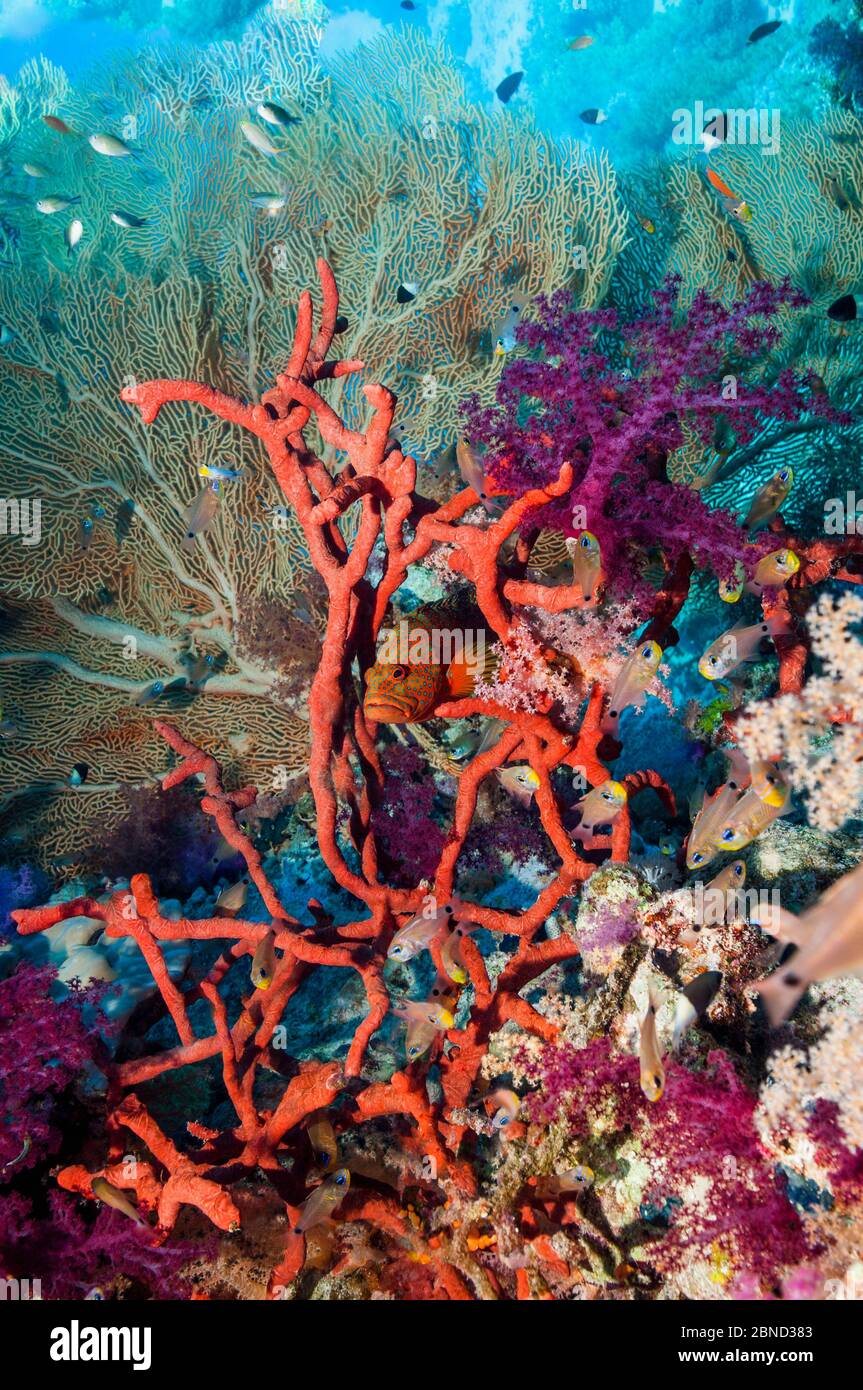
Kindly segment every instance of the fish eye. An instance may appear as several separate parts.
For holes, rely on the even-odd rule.
[[[338,1186],[344,1185],[345,1179],[344,1173],[340,1172],[335,1175],[335,1181]]]
[[[585,535],[581,537],[579,544],[584,548],[587,549],[590,547],[590,539]]]
[[[699,852],[697,852],[691,856],[693,864],[700,864],[703,860],[703,855]]]
[[[646,646],[642,651],[642,655],[644,659],[650,659],[652,656],[652,650],[650,646]]]
[[[721,839],[726,842],[734,838],[734,831],[732,827],[728,827],[722,832]]]
[[[404,680],[407,676],[407,668],[401,665],[398,665],[393,668],[392,673],[393,678],[397,680]]]

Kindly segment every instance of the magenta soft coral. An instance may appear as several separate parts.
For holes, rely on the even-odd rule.
[[[575,1139],[596,1137],[598,1115],[603,1115],[602,1143],[613,1146],[629,1138],[636,1139],[639,1157],[650,1165],[650,1194],[682,1199],[683,1204],[650,1246],[651,1263],[667,1270],[677,1268],[699,1248],[706,1254],[715,1241],[738,1269],[770,1282],[809,1255],[801,1220],[786,1194],[783,1181],[760,1143],[753,1120],[757,1098],[737,1075],[726,1053],[712,1051],[703,1070],[694,1071],[667,1059],[666,1088],[660,1104],[649,1104],[640,1090],[638,1057],[616,1053],[605,1037],[580,1050],[569,1047],[547,1048],[533,1078],[541,1084],[525,1106],[532,1118],[549,1124],[563,1111]],[[707,1181],[703,1196],[694,1196],[699,1179]]]
[[[666,456],[684,442],[683,423],[710,450],[718,421],[723,418],[740,446],[752,440],[766,418],[791,420],[830,409],[786,372],[768,385],[746,379],[743,368],[772,347],[777,338],[776,320],[783,308],[801,306],[806,300],[788,285],[756,284],[744,300],[728,309],[700,292],[686,315],[678,307],[680,281],[672,278],[655,296],[655,312],[636,323],[620,325],[613,311],[575,312],[566,291],[538,301],[535,322],[522,324],[518,336],[532,355],[509,362],[502,373],[495,406],[483,409],[475,399],[464,408],[464,423],[471,441],[486,448],[488,473],[500,491],[518,494],[556,479],[564,461],[574,468],[573,486],[566,496],[530,515],[526,523],[553,528],[571,536],[586,528],[596,534],[602,547],[604,568],[615,589],[633,594],[640,581],[637,551],[661,544],[671,565],[687,551],[701,565],[711,564],[721,578],[728,576],[746,538],[732,514],[709,508],[688,488],[667,480]],[[584,520],[572,521],[576,504]]]

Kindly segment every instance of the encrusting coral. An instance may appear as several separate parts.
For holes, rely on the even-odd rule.
[[[596,332],[616,329],[610,316],[570,314],[560,299],[539,307],[536,325],[519,331],[528,346],[545,346],[549,361],[508,363],[494,409],[469,406],[474,434],[488,443],[485,509],[470,485],[439,505],[418,492],[416,462],[393,439],[394,394],[379,384],[362,388],[371,413],[363,431],[352,429],[323,397],[322,388],[358,373],[362,362],[329,357],[340,312],[335,278],[327,261],[318,260],[322,302],[316,329],[310,293],[301,295],[292,353],[261,400],[247,403],[207,383],[168,376],[125,385],[121,397],[152,428],[184,402],[247,432],[264,452],[327,592],[326,624],[309,696],[310,776],[320,857],[353,912],[342,922],[311,897],[300,921],[286,907],[241,819],[257,799],[256,787],[228,790],[217,758],[165,718],[153,726],[175,755],[163,789],[201,782],[201,808],[241,859],[264,908],[265,922],[229,915],[165,918],[144,864],[125,889],[12,912],[21,934],[32,935],[80,914],[104,923],[106,939],[133,939],[147,962],[178,1039],[152,1054],[108,1063],[107,1142],[97,1164],[70,1163],[57,1175],[60,1186],[89,1198],[101,1176],[157,1214],[159,1240],[167,1240],[184,1208],[193,1207],[223,1233],[241,1228],[250,1190],[265,1175],[278,1213],[292,1223],[268,1293],[280,1298],[304,1270],[327,1264],[331,1228],[298,1229],[300,1203],[312,1178],[305,1126],[326,1111],[355,1180],[337,1208],[341,1224],[366,1223],[383,1288],[411,1289],[411,1296],[532,1298],[601,1279],[614,1291],[654,1287],[658,1270],[675,1268],[686,1233],[721,1265],[765,1280],[805,1259],[809,1249],[793,1204],[758,1142],[755,1093],[727,1055],[709,1054],[700,1070],[669,1062],[669,1101],[660,1124],[637,1087],[638,1064],[603,1038],[573,1052],[569,1040],[581,1014],[524,997],[535,980],[575,963],[580,948],[567,926],[570,900],[598,869],[597,850],[618,867],[629,859],[635,798],[657,798],[663,815],[676,815],[675,797],[661,774],[648,767],[621,776],[623,802],[608,834],[598,831],[585,851],[565,827],[573,773],[593,788],[605,782],[622,740],[603,731],[609,690],[595,678],[581,690],[575,718],[560,697],[558,652],[539,649],[530,709],[506,699],[506,660],[527,638],[531,613],[558,615],[585,607],[581,584],[546,584],[525,577],[539,523],[568,533],[574,504],[601,539],[608,589],[622,582],[654,642],[670,646],[696,561],[727,575],[737,554],[751,567],[781,538],[802,557],[792,595],[832,576],[859,583],[850,563],[862,547],[856,537],[809,543],[779,529],[749,546],[735,518],[676,506],[684,490],[666,479],[666,460],[680,438],[680,415],[708,439],[725,407],[719,385],[725,353],[761,347],[790,292],[761,285],[730,311],[701,296],[690,318],[677,314],[674,284],[658,294],[656,316],[628,331],[636,356],[626,374],[595,347]],[[462,767],[446,832],[417,884],[388,883],[380,830],[391,757],[358,695],[397,597],[437,543],[499,645],[504,682],[437,705],[438,719],[500,719],[501,737]],[[446,968],[440,936],[429,947],[453,1008],[438,1014],[428,1056],[377,1079],[372,1049],[394,1006],[383,968],[395,934],[430,898],[492,937],[492,956],[464,934],[459,976]],[[468,898],[460,870],[478,803],[498,774],[526,763],[535,778],[534,800],[551,860],[525,904],[494,906]],[[294,1061],[282,1015],[304,984],[322,971],[351,971],[361,982],[367,1005],[342,1058]],[[496,1215],[471,1155],[494,1119],[472,1116],[474,1090],[504,1071],[543,1083],[509,1128],[502,1164],[521,1176],[515,1217],[529,1248],[521,1258],[511,1250],[513,1212]],[[526,1182],[518,1160],[555,1136],[558,1157],[590,1140],[593,1164],[639,1196],[642,1226],[613,1238],[593,1196],[560,1195]],[[165,1134],[141,1094],[147,1082],[217,1058],[234,1117],[219,1128],[188,1120],[189,1148]],[[736,399],[736,426],[744,438],[761,412],[793,419],[810,408],[804,388],[788,376],[770,392],[757,386]],[[613,1019],[630,986],[641,991],[648,943],[625,928],[607,986]],[[225,943],[199,980],[184,987],[170,979],[164,942]],[[781,689],[801,691],[807,651],[802,628],[778,640]],[[363,1153],[361,1136],[380,1121],[396,1137],[401,1165]],[[231,1020],[241,961],[253,956],[253,971],[273,952],[268,989],[246,989]],[[658,592],[637,577],[660,536],[667,551]],[[653,913],[652,940],[669,952],[670,910],[660,902]],[[631,504],[640,487],[679,520],[643,515]],[[130,1133],[150,1154],[128,1170],[121,1160]],[[191,1014],[203,1001],[212,1015],[212,1031],[202,1035]],[[698,1207],[710,1177],[722,1217]],[[612,1154],[621,1135],[645,1150]],[[329,453],[318,452],[308,433],[313,423]],[[740,979],[751,980],[749,947]],[[674,1224],[682,1201],[687,1226]]]

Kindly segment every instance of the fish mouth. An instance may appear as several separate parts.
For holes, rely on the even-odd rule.
[[[411,706],[406,702],[402,702],[390,697],[367,697],[363,704],[364,713],[368,718],[377,722],[381,722],[398,724],[410,722],[413,712]]]

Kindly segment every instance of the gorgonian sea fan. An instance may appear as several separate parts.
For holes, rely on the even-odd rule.
[[[768,418],[790,421],[831,409],[790,372],[781,372],[769,383],[755,379],[754,365],[779,341],[778,315],[808,302],[790,283],[754,285],[744,300],[728,308],[699,291],[687,313],[679,309],[680,278],[672,276],[654,296],[655,308],[647,318],[621,324],[613,310],[576,311],[566,290],[536,300],[535,321],[522,323],[516,336],[529,353],[505,365],[492,407],[482,407],[474,397],[463,409],[463,424],[471,441],[486,450],[487,473],[500,490],[516,495],[553,481],[566,460],[574,467],[574,482],[568,494],[528,516],[528,523],[575,535],[585,528],[598,535],[605,573],[615,592],[635,592],[646,553],[660,545],[670,565],[687,550],[700,566],[712,565],[719,578],[729,578],[748,538],[731,512],[713,509],[686,485],[668,481],[667,456],[690,437],[704,444],[706,469],[721,428],[738,448],[752,441]],[[765,538],[750,550],[753,564],[770,544]]]

